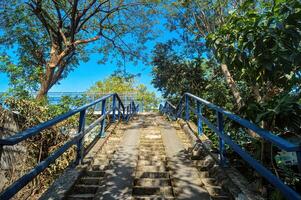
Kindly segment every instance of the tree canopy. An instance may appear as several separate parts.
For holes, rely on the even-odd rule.
[[[92,53],[98,53],[100,64],[115,59],[136,61],[145,60],[147,42],[153,39],[157,34],[153,28],[159,13],[164,15],[165,28],[171,31],[177,31],[180,36],[164,42],[158,42],[152,52],[151,61],[153,78],[152,83],[162,94],[164,98],[176,102],[185,92],[189,92],[215,103],[255,123],[259,126],[282,135],[289,132],[300,137],[301,125],[301,0],[178,0],[174,1],[146,0],[138,1],[120,0],[3,0],[0,3],[0,71],[8,74],[13,93],[26,94],[30,91],[38,91],[37,99],[42,99],[52,87],[64,78],[82,62],[88,60]],[[94,84],[88,91],[95,93],[135,93],[137,101],[142,102],[146,110],[157,108],[159,101],[154,92],[150,92],[145,85],[136,83],[136,77],[119,71],[105,79]],[[255,151],[259,152],[257,158],[270,167],[274,167],[273,146],[266,146],[264,141],[246,131],[234,124],[225,127],[231,137],[238,138],[239,144],[244,145],[251,141],[255,143]],[[82,99],[63,98],[61,103],[52,114],[64,112],[70,108],[69,104],[80,105]],[[15,52],[17,60],[9,56],[11,51]],[[215,120],[215,116],[208,112],[209,120]],[[289,184],[295,181],[291,174]],[[285,174],[291,171],[283,170]]]
[[[1,71],[7,73],[13,86],[25,87],[25,89],[33,89],[38,91],[37,99],[45,96],[51,87],[67,76],[69,72],[75,69],[78,65],[80,61],[86,61],[89,57],[89,53],[98,53],[100,62],[106,62],[111,55],[116,58],[143,59],[144,42],[152,38],[151,28],[155,21],[154,18],[156,1],[142,1],[137,2],[118,0],[107,0],[103,1],[91,0],[86,1],[82,0],[63,1],[51,0],[5,0],[0,2],[0,28],[1,32],[0,43],[4,52],[1,59],[2,64],[0,68]],[[7,54],[7,48],[15,49],[18,60],[17,62],[11,60]]]
[[[158,44],[153,51],[152,64],[154,65],[153,72],[153,85],[162,92],[164,97],[171,101],[177,102],[184,92],[190,92],[232,111],[266,129],[273,131],[281,136],[291,134],[300,139],[301,121],[301,93],[300,89],[301,45],[300,38],[301,16],[300,1],[296,0],[256,1],[251,0],[237,1],[206,1],[176,1],[173,6],[177,8],[169,10],[170,17],[167,25],[172,30],[178,30],[183,36],[174,40]],[[243,130],[236,124],[226,124],[225,129],[230,136],[246,149],[254,153],[256,158],[268,167],[272,168],[276,174],[285,179],[289,185],[297,188],[299,180],[296,176],[296,171],[290,168],[284,168],[274,160],[275,148],[249,130]],[[280,198],[274,190],[267,193],[269,199]],[[213,121],[217,118],[205,109],[204,115]],[[253,149],[246,145],[252,140]],[[213,141],[218,142],[217,137],[210,137]],[[208,130],[204,127],[207,135],[212,136]],[[180,48],[174,47],[180,44]],[[186,46],[190,46],[188,52]]]
[[[133,97],[135,101],[140,103],[144,110],[157,109],[158,107],[159,100],[155,93],[154,92],[150,92],[144,84],[137,84],[135,78],[135,76],[125,76],[119,73],[112,75],[104,80],[96,82],[88,91],[88,93],[98,93],[103,94],[114,93],[118,93],[119,95],[130,96],[128,95],[133,96]]]

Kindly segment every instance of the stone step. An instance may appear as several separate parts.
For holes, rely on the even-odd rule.
[[[158,146],[159,145],[163,145],[164,144],[162,139],[158,140],[140,140],[140,144],[150,145],[154,145]]]
[[[102,151],[112,150],[116,150],[119,146],[119,144],[106,144],[105,148],[102,149]]]
[[[202,182],[203,182],[205,186],[215,186],[216,184],[216,179],[212,178],[202,178]]]
[[[104,149],[104,154],[108,155],[113,154],[117,151],[116,150],[109,148],[111,149]]]
[[[155,129],[149,129],[151,128],[147,129],[144,129],[144,132],[143,130],[142,135],[146,136],[147,135],[161,135],[161,132],[160,131]],[[152,125],[151,125],[152,127],[154,126]]]
[[[152,144],[156,144],[156,143],[160,144],[164,144],[163,139],[162,138],[158,139],[152,139],[140,138],[139,143]]]
[[[133,195],[136,196],[154,195],[161,195],[165,197],[165,196],[169,197],[173,197],[173,195],[172,188],[170,186],[160,187],[150,187],[134,186],[132,192]]]
[[[158,144],[141,144],[141,147],[140,145],[139,150],[158,150],[165,151],[165,149],[164,145]]]
[[[151,150],[156,149],[160,149],[164,150],[162,149],[166,150],[165,149],[163,144],[158,142],[159,143],[155,142],[150,142],[146,143],[142,143],[139,147],[141,149],[147,149]]]
[[[70,194],[72,195],[68,195],[66,199],[69,200],[92,200],[94,198],[94,194]]]
[[[94,161],[93,165],[91,167],[92,171],[105,171],[103,169],[104,165],[110,164],[109,163],[109,161],[105,161],[98,160]]]
[[[166,157],[166,154],[161,152],[157,152],[153,151],[155,152],[149,152],[138,154],[140,155],[151,156],[155,156]]]
[[[137,166],[138,164],[138,166],[141,165],[145,165],[160,166],[167,166],[167,162],[166,161],[158,160],[138,160]]]
[[[199,177],[202,178],[209,178],[210,176],[210,175],[208,171],[199,171],[198,174],[199,172]]]
[[[106,161],[107,160],[111,157],[113,156],[111,155],[101,154],[97,154],[99,155],[96,155],[94,159]]]
[[[176,177],[172,177],[171,180],[172,185],[176,188],[180,188],[180,189],[186,186],[187,186],[187,181],[184,180],[180,178]],[[190,182],[189,180],[189,183],[195,186],[203,187],[204,185],[202,181],[197,177],[194,178],[193,176],[193,178]]]
[[[147,148],[156,149],[160,149],[160,148],[164,149],[164,145],[162,144],[157,145],[151,142],[149,142],[149,143],[141,145],[140,144],[140,148]]]
[[[140,138],[140,142],[163,142],[163,141],[162,137],[155,138],[141,137]],[[156,135],[155,137],[157,137]]]
[[[161,161],[166,161],[167,158],[166,155],[139,155],[138,158],[139,160],[143,160],[158,161],[156,160]]]
[[[139,150],[147,150],[151,151],[155,150],[160,151],[165,151],[165,147],[163,146],[159,147],[149,146],[140,146]]]
[[[173,200],[176,198],[172,197],[163,197],[159,195],[152,195],[150,196],[136,196],[131,199],[134,200]]]
[[[92,170],[87,170],[89,171],[85,171],[84,176],[91,177],[104,177],[105,176],[105,172],[104,171]]]
[[[159,138],[149,138],[143,137],[141,138],[140,139],[140,143],[147,142],[145,143],[150,142],[163,142],[163,141],[161,137]]]
[[[108,148],[113,147],[117,147],[115,146],[119,145],[119,141],[107,141],[106,143],[106,147],[110,147]]]
[[[210,195],[211,196],[221,196],[219,195],[224,194],[224,192],[220,186],[205,186],[206,189]]]
[[[162,138],[162,137],[161,133],[156,133],[152,132],[150,133],[145,133],[141,134],[141,138],[156,139]]]
[[[109,138],[106,142],[106,144],[111,143],[115,143],[116,144],[120,142],[121,140],[121,138]]]
[[[71,193],[72,194],[95,194],[100,187],[99,185],[87,185],[81,184],[77,184],[72,188]]]
[[[169,173],[167,172],[150,172],[140,171],[136,171],[135,176],[137,178],[153,178],[151,179],[158,178],[169,178]]]
[[[167,171],[166,167],[163,165],[159,166],[145,165],[140,165],[137,167],[137,171],[152,172],[163,172]]]
[[[156,154],[163,155],[164,154],[165,156],[165,150],[163,151],[153,149],[155,150],[151,150],[139,149],[139,154],[143,154],[147,155],[152,154]]]
[[[81,179],[80,177],[79,184],[88,185],[99,185],[102,179],[103,178],[97,177],[82,177]]]
[[[171,184],[171,180],[166,178],[155,179],[147,178],[142,178],[138,179],[134,179],[134,185],[137,186],[151,187],[158,186],[170,186]]]
[[[109,161],[101,161],[97,160],[93,162],[95,163],[94,164],[91,169],[93,170],[91,171],[103,171],[107,169],[110,163]]]

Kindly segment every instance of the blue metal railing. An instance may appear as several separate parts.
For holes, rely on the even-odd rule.
[[[44,160],[37,164],[37,166],[32,169],[27,173],[16,181],[2,192],[0,195],[0,200],[8,199],[12,197],[52,163],[67,150],[74,145],[78,146],[77,147],[77,153],[75,163],[77,165],[82,162],[83,158],[84,149],[83,145],[83,141],[85,134],[92,130],[96,126],[100,124],[101,126],[99,136],[101,137],[105,137],[106,116],[112,113],[112,121],[110,122],[115,122],[116,118],[128,121],[132,116],[138,112],[139,106],[132,101],[125,107],[122,102],[118,95],[114,93],[105,96],[91,103],[70,111],[55,118],[28,129],[15,135],[9,137],[4,139],[0,139],[0,149],[5,145],[9,145],[10,146],[15,145],[33,136],[40,134],[41,131],[50,127],[78,113],[80,114],[79,121],[78,134],[54,152]],[[101,116],[92,123],[87,127],[85,126],[86,110],[99,103],[101,103],[102,113],[101,111]],[[109,106],[110,110],[106,111],[107,104],[107,100],[112,98],[112,104],[113,105]]]
[[[290,152],[295,152],[297,156],[299,169],[301,169],[301,146],[292,143],[276,135],[271,132],[261,128],[254,124],[211,103],[207,101],[189,93],[185,93],[176,107],[171,103],[167,101],[164,105],[160,105],[160,111],[170,116],[175,119],[179,118],[184,110],[185,114],[185,119],[187,122],[190,118],[190,110],[197,116],[198,135],[203,134],[203,130],[202,125],[204,123],[219,136],[219,154],[220,164],[225,167],[225,156],[224,152],[225,148],[225,143],[237,153],[252,167],[260,174],[272,184],[280,190],[287,199],[301,199],[301,196],[295,191],[284,183],[269,170],[245,151],[224,132],[224,116],[233,121],[234,121],[244,127],[253,131],[266,140],[270,142],[274,145],[283,150]],[[217,121],[217,125],[212,124],[207,118],[202,115],[202,106],[207,106],[211,110],[216,111]],[[189,103],[193,100],[196,104],[196,109]]]

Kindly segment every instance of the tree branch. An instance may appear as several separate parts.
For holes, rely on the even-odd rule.
[[[76,24],[75,21],[77,9],[78,4],[78,0],[74,0],[73,7],[72,5],[71,20],[71,28],[70,26],[71,32],[71,42],[73,42],[75,37]]]
[[[75,52],[73,51],[64,62],[61,63],[59,67],[55,73],[53,77],[53,79],[51,83],[51,87],[52,86],[56,83],[57,83],[58,80],[62,78],[61,77],[63,73],[64,72],[67,65],[68,65],[75,54]]]

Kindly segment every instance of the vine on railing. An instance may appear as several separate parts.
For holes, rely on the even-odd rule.
[[[266,179],[272,184],[280,190],[287,199],[301,199],[301,196],[295,191],[284,183],[269,170],[260,163],[245,151],[224,132],[224,116],[233,121],[234,121],[244,127],[253,131],[259,135],[259,136],[275,145],[281,149],[290,152],[295,152],[297,156],[299,170],[301,173],[301,146],[292,143],[268,131],[257,126],[249,121],[227,111],[207,101],[189,93],[185,93],[177,106],[175,106],[167,100],[164,105],[160,105],[159,110],[163,113],[169,116],[174,119],[181,118],[183,110],[185,112],[185,120],[189,122],[190,116],[190,110],[196,115],[197,119],[198,133],[199,135],[203,134],[203,129],[202,125],[204,123],[219,136],[219,157],[221,166],[225,166],[225,143],[237,153],[253,168]],[[202,113],[202,108],[206,106],[210,109],[216,112],[217,120],[217,124],[215,125],[208,120]],[[194,108],[190,105],[190,101],[196,101],[196,108]]]
[[[59,123],[60,122],[78,113],[79,113],[79,123],[78,132],[71,140],[67,142],[44,160],[40,162],[37,166],[32,169],[12,184],[1,193],[0,194],[0,199],[9,199],[15,195],[19,191],[31,181],[39,174],[43,171],[59,157],[70,148],[76,144],[77,152],[76,158],[74,164],[77,165],[81,163],[83,159],[84,152],[84,148],[83,144],[84,136],[89,132],[95,127],[100,124],[101,128],[100,127],[99,137],[105,137],[106,117],[107,115],[112,114],[112,120],[108,123],[115,122],[117,118],[122,120],[129,121],[130,118],[139,111],[139,105],[135,105],[134,101],[131,101],[130,104],[125,107],[122,102],[118,95],[114,93],[105,96],[91,103],[70,111],[55,118],[50,120],[28,129],[24,131],[4,139],[0,139],[0,150],[4,146],[10,146],[15,145],[33,136],[40,134],[41,131]],[[101,116],[93,122],[87,127],[85,125],[86,115],[86,111],[94,105],[101,103]],[[107,111],[107,103],[110,98],[112,98],[112,104]]]

